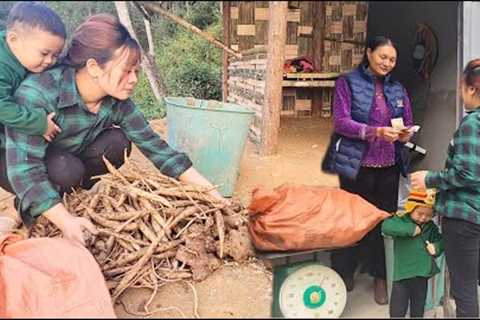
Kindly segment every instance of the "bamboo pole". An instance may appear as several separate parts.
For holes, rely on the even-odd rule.
[[[262,114],[262,125],[260,154],[265,155],[276,154],[278,145],[278,136],[280,124],[280,114],[282,103],[282,91],[283,69],[285,57],[285,47],[287,32],[287,22],[288,2],[282,1],[270,1],[269,8],[269,20],[268,37],[267,58],[265,96]]]
[[[155,63],[154,56],[147,52],[141,47],[140,48],[144,57],[141,61],[141,65],[147,77],[153,93],[157,101],[162,101],[163,97],[165,94],[165,86]],[[137,37],[128,11],[127,2],[123,1],[113,1],[120,21],[128,30],[132,37],[138,41],[138,37]],[[149,27],[149,25],[145,24],[145,27]]]
[[[230,1],[222,1],[221,5],[223,16],[223,41],[226,46],[230,47],[230,26],[231,22],[230,17]],[[228,55],[226,51],[222,51],[223,55],[223,62],[222,85],[222,100],[226,103],[228,96],[228,68],[229,64]]]
[[[160,14],[163,16],[168,18],[178,24],[184,27],[188,30],[202,37],[211,43],[229,53],[238,58],[242,57],[241,53],[230,48],[207,32],[205,32],[181,18],[176,16],[165,10],[157,3],[144,1],[139,1],[139,3],[146,8],[152,11]]]

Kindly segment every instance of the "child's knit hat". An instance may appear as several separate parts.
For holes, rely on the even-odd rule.
[[[405,211],[406,213],[410,213],[418,206],[422,206],[430,208],[433,208],[434,203],[435,199],[435,190],[433,189],[427,189],[426,191],[422,191],[414,190],[416,191],[411,191],[407,200],[404,206],[405,207]]]

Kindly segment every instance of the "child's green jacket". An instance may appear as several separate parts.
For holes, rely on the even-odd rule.
[[[393,281],[417,277],[425,277],[429,278],[440,271],[434,259],[428,252],[426,248],[426,240],[435,245],[436,257],[440,256],[444,250],[443,240],[436,225],[432,220],[421,226],[422,231],[420,235],[413,237],[417,224],[412,220],[409,214],[406,214],[401,217],[396,215],[383,221],[382,228],[382,233],[392,237],[394,242],[394,268]]]
[[[29,74],[27,70],[12,53],[7,44],[4,30],[0,34],[0,147],[5,148],[5,126],[15,129],[20,132],[31,135],[43,135],[47,128],[47,116],[44,110],[40,109],[34,109],[24,106],[13,98],[14,93],[24,79]]]

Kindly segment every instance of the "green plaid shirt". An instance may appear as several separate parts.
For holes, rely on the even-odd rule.
[[[448,157],[446,161],[445,169],[439,171],[429,172],[426,177],[426,184],[428,188],[437,188],[437,194],[435,204],[435,211],[439,214],[451,218],[456,218],[466,220],[476,224],[480,224],[480,107],[464,117],[451,142],[448,149]]]
[[[75,79],[75,69],[64,66],[60,66],[40,74],[30,75],[16,91],[15,98],[18,103],[30,108],[45,109],[47,113],[56,112],[55,121],[61,127],[62,131],[51,144],[75,155],[79,155],[104,129],[114,126],[120,127],[131,141],[136,144],[142,153],[151,160],[163,174],[176,178],[193,165],[185,153],[180,153],[174,150],[152,130],[141,112],[130,99],[120,101],[110,97],[104,98],[98,114],[90,113],[77,90]],[[7,127],[6,134],[6,144],[8,176],[14,190],[19,198],[22,217],[26,223],[30,223],[47,209],[62,201],[56,187],[49,181],[44,159],[49,143],[41,136],[28,135]]]

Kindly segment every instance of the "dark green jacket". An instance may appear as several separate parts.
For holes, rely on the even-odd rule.
[[[423,225],[421,234],[413,237],[416,225],[408,213],[401,217],[396,215],[383,221],[382,226],[382,233],[392,237],[394,242],[394,270],[393,281],[401,280],[416,277],[425,277],[429,278],[440,271],[433,257],[428,253],[425,242],[428,241],[434,245],[436,250],[436,257],[440,256],[444,252],[443,240],[435,223],[431,221]]]
[[[5,32],[0,32],[0,139],[1,147],[5,148],[5,138],[4,127],[7,126],[26,134],[37,135],[44,135],[47,125],[47,120],[45,111],[40,109],[33,109],[17,104],[13,98],[14,93],[26,76],[28,72],[13,54],[6,43]]]

